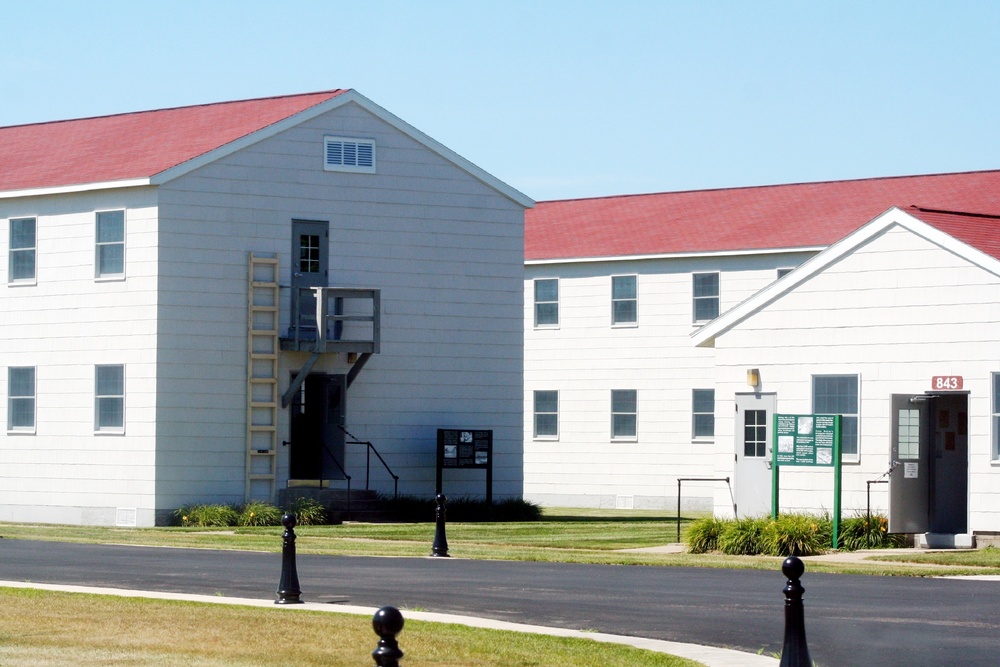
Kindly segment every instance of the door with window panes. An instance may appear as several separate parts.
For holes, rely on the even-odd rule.
[[[300,337],[314,336],[317,329],[316,314],[316,301],[314,293],[307,288],[328,286],[328,252],[329,246],[328,231],[329,223],[324,221],[294,220],[292,224],[292,301],[293,315],[290,326],[297,329]]]
[[[736,394],[735,457],[734,491],[737,515],[741,518],[769,514],[771,510],[771,440],[776,401],[776,394]]]

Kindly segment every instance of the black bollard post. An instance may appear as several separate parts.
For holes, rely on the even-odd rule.
[[[380,638],[376,648],[371,654],[378,667],[399,667],[399,660],[405,655],[399,648],[396,636],[402,631],[404,624],[404,619],[399,610],[391,606],[384,606],[374,614],[372,622],[374,631]]]
[[[297,521],[296,516],[291,513],[287,513],[282,516],[281,522],[285,529],[283,534],[282,563],[281,575],[277,591],[277,598],[274,604],[294,604],[303,602],[300,598],[301,592],[297,574],[295,558],[295,541],[296,537],[293,529]]]
[[[446,520],[446,496],[442,494],[437,494],[436,499],[436,507],[435,511],[436,525],[435,536],[432,548],[431,557],[449,557],[445,526]]]
[[[804,622],[804,612],[802,598],[804,590],[800,583],[800,579],[805,569],[803,562],[794,555],[785,559],[782,566],[782,572],[788,579],[783,590],[785,597],[785,629],[782,653],[779,667],[813,667],[807,646]]]

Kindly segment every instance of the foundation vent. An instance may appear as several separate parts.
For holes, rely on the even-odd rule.
[[[629,510],[634,509],[634,495],[616,495],[615,500],[615,509],[624,509]]]
[[[137,523],[137,508],[117,508],[116,515],[116,526],[123,527],[136,527]]]

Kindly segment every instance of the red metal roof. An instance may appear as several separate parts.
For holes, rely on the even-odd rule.
[[[150,177],[266,127],[346,92],[339,89],[315,93],[228,102],[0,128],[0,191],[8,191],[55,187]]]
[[[526,212],[525,251],[526,261],[584,258],[827,247],[894,206],[1000,216],[1000,171],[958,173],[636,195],[542,202]],[[999,220],[988,217],[966,216],[962,233],[952,235],[996,257],[1000,234]],[[920,218],[934,224],[921,213]]]

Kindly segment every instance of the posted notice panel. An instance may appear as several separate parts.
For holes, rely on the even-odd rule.
[[[492,469],[493,431],[481,429],[437,429],[437,468],[436,493],[443,493],[443,469],[484,469],[486,473],[486,498],[488,503],[492,505]]]

